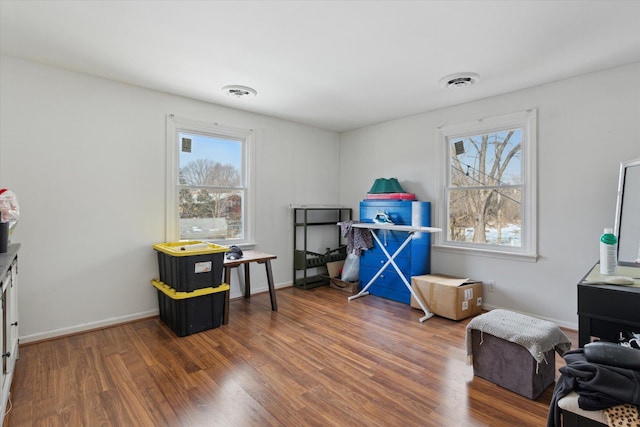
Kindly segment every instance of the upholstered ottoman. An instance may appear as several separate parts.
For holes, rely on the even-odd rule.
[[[555,379],[555,350],[561,355],[570,349],[571,342],[555,323],[505,310],[497,309],[473,318],[468,324],[466,332],[467,352],[469,362],[473,364],[474,375],[485,379],[507,389],[531,399],[536,399]]]

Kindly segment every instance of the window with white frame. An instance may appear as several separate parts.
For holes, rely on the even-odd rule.
[[[444,168],[442,205],[439,214],[443,232],[438,236],[436,245],[441,249],[468,253],[472,252],[498,256],[524,258],[535,261],[537,257],[536,200],[536,110],[529,110],[524,112],[489,118],[461,124],[440,127],[437,132],[443,152]]]
[[[168,115],[167,122],[167,240],[199,240],[215,242],[226,245],[252,243],[253,203],[253,192],[251,174],[251,160],[253,156],[253,131],[223,126],[217,123],[186,119]]]

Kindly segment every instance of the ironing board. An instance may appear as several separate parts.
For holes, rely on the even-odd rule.
[[[439,228],[418,226],[388,224],[386,223],[354,223],[351,227],[369,229],[375,241],[379,246],[387,258],[387,260],[373,277],[358,294],[348,297],[349,301],[370,294],[367,290],[383,272],[386,267],[390,264],[392,265],[407,288],[418,303],[425,314],[419,321],[423,322],[434,315],[428,310],[418,294],[412,289],[411,285],[394,260],[410,242],[415,233],[433,233],[443,231]],[[409,232],[408,236],[398,249],[391,255],[386,249],[380,240],[375,230],[385,230]]]

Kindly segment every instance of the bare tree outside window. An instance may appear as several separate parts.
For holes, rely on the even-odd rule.
[[[180,239],[202,239],[225,240],[242,238],[243,230],[242,224],[244,191],[242,180],[242,142],[213,136],[180,133],[179,137],[183,142],[181,146],[179,174],[179,195]]]
[[[221,217],[226,215],[230,206],[233,202],[233,198],[229,197],[230,193],[229,188],[240,187],[240,178],[239,171],[231,164],[214,163],[211,159],[200,158],[190,162],[180,169],[180,184],[200,189],[192,193],[180,193],[186,196],[181,217],[185,218],[203,216]],[[195,194],[196,202],[191,201]]]
[[[522,129],[509,129],[501,131],[449,139],[450,155],[449,198],[449,230],[450,240],[504,246],[521,246],[522,212],[522,190],[523,184],[521,154],[522,150]]]
[[[436,235],[435,247],[443,251],[536,262],[538,257],[537,244],[537,109],[530,109],[523,111],[475,119],[464,122],[440,125],[436,129],[436,136],[440,143],[442,164],[442,203],[437,207],[438,218],[437,223],[444,231]]]

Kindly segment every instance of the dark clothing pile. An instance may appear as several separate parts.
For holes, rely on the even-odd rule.
[[[562,425],[560,419],[561,411],[557,405],[558,401],[574,390],[579,394],[578,404],[581,409],[588,410],[601,410],[611,407],[626,404],[640,406],[640,371],[588,362],[582,348],[565,353],[564,358],[566,365],[558,369],[562,375],[556,384],[553,395],[547,421],[547,427],[558,427]]]

